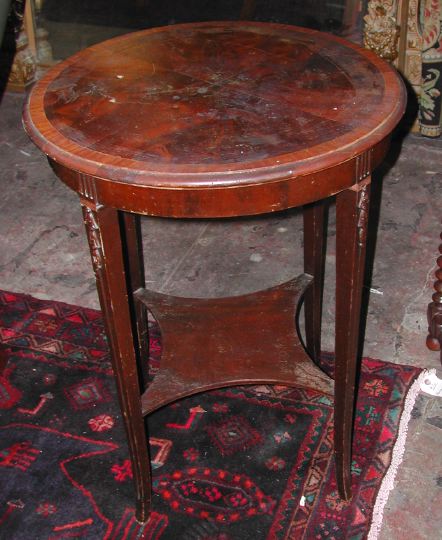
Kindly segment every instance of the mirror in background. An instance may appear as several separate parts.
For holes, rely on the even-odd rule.
[[[268,21],[303,26],[337,34],[360,43],[362,42],[362,25],[364,0],[187,0],[88,0],[32,0],[34,4],[34,17],[40,44],[38,51],[39,59],[48,61],[49,46],[54,59],[61,60],[84,48],[109,38],[129,32],[154,27],[187,22],[217,20],[245,20]]]

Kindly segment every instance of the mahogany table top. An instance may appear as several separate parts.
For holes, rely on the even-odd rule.
[[[276,24],[239,22],[216,22],[171,26],[128,34],[88,48],[56,66],[33,88],[24,112],[25,127],[34,142],[54,161],[72,170],[117,182],[163,188],[206,188],[261,183],[308,174],[351,159],[385,139],[400,119],[405,105],[404,87],[394,69],[370,52],[334,36],[311,30]]]

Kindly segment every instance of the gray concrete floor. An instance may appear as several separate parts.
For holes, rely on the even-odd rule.
[[[426,350],[426,307],[431,298],[434,269],[441,226],[442,144],[410,136],[392,152],[378,178],[383,184],[377,241],[369,301],[364,355],[427,368],[439,368],[439,355]],[[54,176],[45,159],[27,138],[21,127],[20,116],[23,96],[6,94],[0,106],[0,188],[0,288],[95,308],[99,307],[77,196]],[[299,211],[294,210],[259,218],[205,221],[187,221],[146,218],[143,223],[147,282],[150,288],[189,296],[208,296],[234,294],[261,289],[284,281],[302,270],[302,220]],[[406,454],[393,491],[387,502],[381,540],[442,538],[442,460],[440,451],[442,440],[442,400],[421,395],[418,399],[409,429]],[[334,213],[331,206],[324,315],[324,347],[333,347]]]

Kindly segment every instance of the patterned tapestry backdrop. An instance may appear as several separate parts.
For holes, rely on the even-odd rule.
[[[0,378],[0,538],[12,540],[79,538],[91,540],[241,540],[250,539],[361,540],[366,538],[371,525],[375,501],[391,461],[398,433],[403,432],[402,411],[411,409],[409,390],[421,370],[365,358],[363,363],[357,410],[352,468],[354,496],[351,503],[338,498],[333,461],[333,404],[330,398],[317,392],[276,386],[241,387],[209,392],[179,401],[148,416],[154,491],[153,511],[146,526],[135,522],[132,474],[101,317],[97,311],[0,291],[0,339],[10,359]],[[159,365],[161,346],[157,328],[152,326],[150,340],[150,371],[153,376]],[[332,370],[333,356],[325,355],[322,367]],[[379,509],[374,522],[380,523]]]
[[[364,19],[364,44],[382,57],[394,63],[404,77],[410,90],[415,90],[409,93],[409,119],[413,125],[412,129],[428,137],[437,137],[441,135],[442,105],[442,0],[363,0],[367,10]],[[417,112],[419,118],[414,118]]]
[[[436,137],[440,136],[441,132],[442,110],[442,0],[426,0],[421,3],[421,11],[420,15],[423,32],[422,71],[422,85],[420,97],[420,112],[419,117],[421,132],[424,136]]]

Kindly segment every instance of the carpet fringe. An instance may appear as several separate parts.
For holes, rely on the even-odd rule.
[[[405,400],[404,409],[402,413],[399,425],[397,439],[393,448],[391,462],[381,484],[374,507],[370,529],[366,540],[377,540],[382,525],[384,509],[394,485],[399,466],[402,462],[404,454],[409,422],[411,418],[411,414],[417,397],[421,390],[420,387],[423,380],[428,374],[429,370],[423,370],[413,383],[408,392]]]

